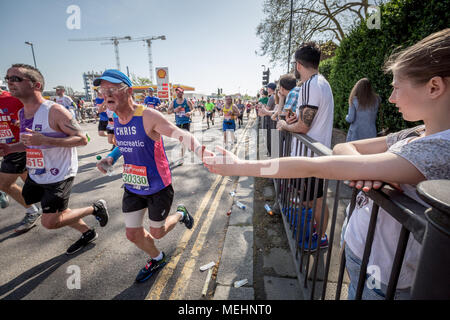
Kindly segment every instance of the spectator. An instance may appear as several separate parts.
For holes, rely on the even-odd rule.
[[[318,69],[321,53],[319,48],[314,42],[303,44],[295,53],[296,67],[303,85],[299,88],[298,100],[296,109],[296,113],[286,118],[286,121],[280,120],[277,124],[277,129],[305,134],[329,148],[331,147],[331,139],[333,127],[334,109],[334,104],[332,91],[330,86],[326,79],[318,73]],[[322,235],[314,235],[312,247],[317,246],[316,242],[320,242],[320,247],[325,249],[328,245],[328,240],[325,231],[327,226],[329,213],[327,205],[324,208],[324,218]],[[323,187],[323,179],[318,179],[318,183],[317,204],[315,212],[315,223],[320,223],[324,192]],[[292,149],[291,156],[298,156],[303,155],[303,150],[297,150],[297,139],[294,137],[292,141]],[[309,202],[311,208],[314,194],[311,192]],[[311,190],[314,190],[315,184],[313,179],[311,185]],[[305,195],[303,202],[307,200]]]
[[[346,142],[357,140],[372,138],[377,136],[376,121],[380,100],[379,96],[374,91],[371,84],[367,78],[363,78],[356,83],[351,92],[349,99],[349,110],[345,119],[350,125],[347,136]]]
[[[298,99],[299,90],[300,88],[296,86],[297,82],[296,78],[290,74],[286,74],[280,78],[279,85],[278,96],[279,94],[279,102],[276,109],[275,113],[272,117],[273,120],[283,113],[283,111],[290,112],[295,112]]]

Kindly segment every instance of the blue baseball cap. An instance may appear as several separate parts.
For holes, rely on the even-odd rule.
[[[128,87],[132,87],[132,83],[131,81],[125,74],[118,70],[114,69],[109,69],[105,71],[104,72],[101,77],[97,78],[93,81],[94,86],[99,86],[101,82],[101,80],[104,80],[113,83],[118,84],[124,82]]]

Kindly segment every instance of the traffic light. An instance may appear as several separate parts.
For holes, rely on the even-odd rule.
[[[265,71],[263,71],[263,76],[262,80],[263,79],[262,83],[264,86],[268,84],[269,82],[270,73],[270,69],[269,68]]]

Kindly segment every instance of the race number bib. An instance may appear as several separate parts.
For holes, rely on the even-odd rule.
[[[124,164],[123,177],[124,184],[125,183],[130,185],[135,189],[139,189],[144,188],[149,186],[147,175],[147,168],[144,166],[137,166],[129,164]]]
[[[6,123],[0,123],[0,140],[3,142],[8,143],[12,142],[13,139],[14,141],[14,136],[8,124]]]
[[[181,117],[185,116],[186,112],[185,113],[185,108],[182,108],[182,111],[176,113],[177,116]]]
[[[45,166],[44,157],[41,149],[28,149],[27,147],[26,152],[26,166],[30,173],[33,174],[37,175],[45,173]]]

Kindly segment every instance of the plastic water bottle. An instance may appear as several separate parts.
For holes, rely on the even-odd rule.
[[[264,206],[264,207],[266,211],[269,215],[273,215],[273,212],[269,205],[269,204],[266,203]]]
[[[245,210],[246,208],[246,206],[240,202],[238,201],[236,201],[236,205],[241,209]]]
[[[113,166],[111,165],[105,164],[107,163],[102,163],[101,166],[106,172],[106,175],[111,176],[113,175]],[[102,158],[101,156],[97,156],[96,158],[99,162]]]
[[[230,194],[231,197],[235,197],[236,193],[233,191],[231,191]]]

